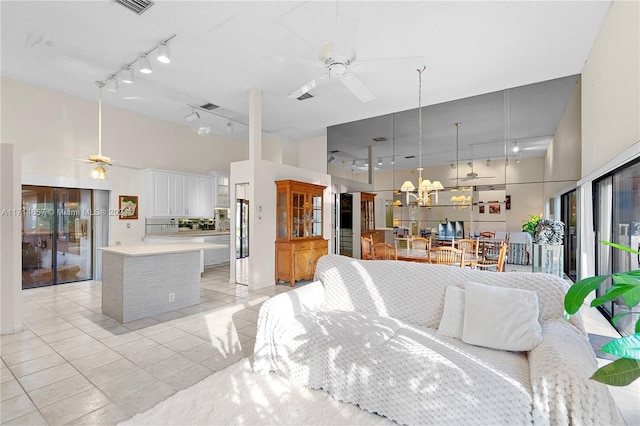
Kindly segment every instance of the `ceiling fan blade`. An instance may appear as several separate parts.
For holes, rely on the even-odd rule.
[[[117,167],[126,168],[136,170],[141,170],[141,167],[131,165],[122,163],[116,161],[112,161],[112,164],[110,165]]]
[[[349,73],[340,78],[340,80],[351,92],[363,102],[368,102],[376,98],[371,91],[354,75],[352,73]]]
[[[294,91],[287,96],[288,98],[292,99],[296,99],[313,89],[317,86],[317,81],[320,79],[314,79]]]
[[[346,58],[351,58],[358,24],[357,20],[355,18],[345,15],[338,15],[337,20],[337,26],[336,37],[334,41],[333,54],[334,59],[339,57]]]

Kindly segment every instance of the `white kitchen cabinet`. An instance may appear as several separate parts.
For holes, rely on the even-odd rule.
[[[215,172],[216,184],[216,191],[215,208],[230,208],[230,194],[229,189],[230,183],[229,174],[222,172]]]
[[[213,217],[214,203],[214,192],[216,181],[214,177],[147,169],[145,173],[145,193],[147,200],[148,211],[144,214],[147,217]]]

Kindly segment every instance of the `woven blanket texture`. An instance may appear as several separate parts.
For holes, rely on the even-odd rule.
[[[587,378],[598,367],[579,316],[574,316],[571,323],[564,321],[563,299],[568,286],[565,281],[549,274],[484,272],[446,266],[394,261],[362,261],[335,255],[327,255],[319,260],[316,270],[316,282],[277,296],[265,302],[259,314],[254,356],[254,370],[260,372],[276,371],[294,382],[315,389],[323,389],[338,400],[357,404],[363,409],[383,415],[401,424],[618,424],[623,422],[606,386]],[[543,331],[544,341],[530,352],[508,352],[470,345],[456,339],[439,336],[436,332],[443,310],[445,289],[449,285],[464,286],[465,281],[537,291],[539,304],[539,318]]]

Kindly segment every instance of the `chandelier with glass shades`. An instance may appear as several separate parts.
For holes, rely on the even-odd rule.
[[[422,76],[423,71],[427,68],[424,65],[421,69],[417,69],[419,77],[418,104],[418,165],[417,170],[419,174],[417,195],[413,192],[416,188],[410,180],[405,181],[401,187],[401,191],[406,193],[406,204],[409,205],[410,200],[410,196],[414,197],[419,205],[429,206],[431,203],[431,195],[435,194],[435,202],[438,203],[438,190],[442,190],[445,188],[440,181],[431,182],[429,179],[423,180],[422,175],[423,168],[422,165],[422,116],[421,112],[422,106],[421,100]]]

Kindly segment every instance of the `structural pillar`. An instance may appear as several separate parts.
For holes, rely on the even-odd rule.
[[[21,268],[22,263],[21,236],[22,203],[21,194],[21,159],[19,147],[13,144],[0,143],[0,284],[0,334],[9,334],[19,332],[23,327],[21,321],[21,289],[22,285]]]

